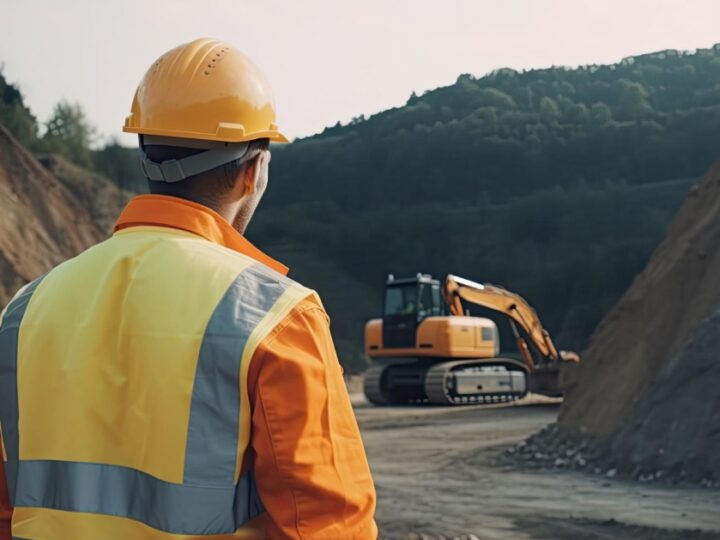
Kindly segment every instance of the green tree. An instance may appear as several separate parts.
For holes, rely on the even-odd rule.
[[[612,114],[610,108],[603,102],[597,102],[592,105],[590,112],[590,117],[593,123],[599,126],[604,125],[612,120]]]
[[[19,90],[13,85],[7,82],[2,72],[2,66],[0,66],[0,123],[8,129],[20,143],[26,146],[31,147],[35,145],[37,140],[37,121],[30,111],[24,104],[22,96]]]
[[[479,91],[477,98],[481,106],[486,106],[501,109],[515,109],[517,106],[513,98],[504,92],[494,88],[487,88]]]
[[[541,118],[544,122],[549,123],[556,123],[560,115],[560,111],[555,101],[551,98],[545,95],[540,102],[540,112]]]
[[[96,133],[95,129],[88,121],[84,112],[79,104],[73,104],[63,100],[56,105],[50,119],[46,124],[46,131],[40,142],[40,149],[45,152],[58,154],[76,164],[83,167],[91,168],[93,164],[91,146],[95,139]]]
[[[587,121],[588,117],[588,109],[586,105],[582,103],[574,103],[566,112],[566,116],[570,122],[579,123],[583,123]]]
[[[629,118],[638,118],[651,115],[654,111],[649,102],[649,93],[641,83],[622,80],[619,83],[621,88],[619,98],[620,108],[623,115]]]
[[[141,171],[140,162],[140,154],[139,150],[131,149],[121,145],[116,139],[111,139],[109,143],[99,150],[94,153],[94,168],[103,175],[111,179],[121,188],[129,191],[142,192],[147,189],[145,178]]]

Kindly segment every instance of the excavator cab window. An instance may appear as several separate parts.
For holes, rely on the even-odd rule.
[[[431,315],[439,316],[444,314],[444,303],[442,297],[441,289],[439,283],[432,283],[432,311]]]
[[[385,307],[385,316],[402,315],[409,315],[417,313],[417,289],[414,283],[405,285],[396,285],[388,286],[386,290]]]
[[[440,283],[426,275],[418,275],[417,278],[411,278],[396,280],[390,277],[386,285],[383,321],[383,343],[385,348],[402,347],[414,347],[416,343],[416,333],[417,327],[425,318],[435,315],[441,315],[443,311],[442,297],[440,291]]]
[[[415,336],[418,308],[418,285],[416,280],[404,280],[400,283],[388,283],[386,287],[383,322],[383,347],[388,348],[415,347]]]
[[[384,316],[402,315],[406,316],[415,315],[418,323],[428,316],[443,315],[442,298],[439,284],[432,282],[413,282],[409,283],[388,285],[386,291]]]
[[[439,283],[427,283],[419,282],[418,301],[418,307],[417,318],[418,322],[430,316],[442,315],[442,303]]]

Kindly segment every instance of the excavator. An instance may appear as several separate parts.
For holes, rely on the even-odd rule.
[[[576,363],[581,360],[575,352],[557,350],[549,334],[543,327],[534,309],[520,296],[497,285],[479,283],[449,274],[442,287],[440,281],[427,274],[418,274],[413,278],[397,279],[391,274],[386,282],[383,317],[368,321],[365,327],[365,353],[373,359],[373,365],[365,372],[364,393],[370,402],[377,405],[424,403],[443,405],[456,405],[505,402],[520,399],[530,392],[556,397],[562,396],[559,381],[559,367],[564,362]],[[468,315],[464,308],[464,303],[488,309],[507,320],[512,330],[520,357],[500,356],[498,327],[492,319]]]

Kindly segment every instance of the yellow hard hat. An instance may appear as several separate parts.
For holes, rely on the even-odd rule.
[[[244,54],[232,46],[219,40],[204,38],[184,44],[162,55],[147,71],[134,96],[131,114],[127,116],[123,131],[142,135],[234,143],[266,138],[276,142],[289,142],[278,129],[273,95],[269,83],[258,67]]]

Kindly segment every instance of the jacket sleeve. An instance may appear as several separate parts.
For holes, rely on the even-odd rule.
[[[10,504],[4,468],[4,458],[2,446],[0,443],[0,540],[11,540],[11,526],[12,508]]]
[[[253,405],[252,445],[254,453],[254,468],[259,494],[268,514],[267,535],[268,540],[321,540],[369,540],[377,538],[377,529],[373,517],[375,509],[375,492],[366,456],[330,333],[328,318],[318,300],[310,297],[299,304],[281,324],[277,326],[255,353],[249,373],[250,395]]]

